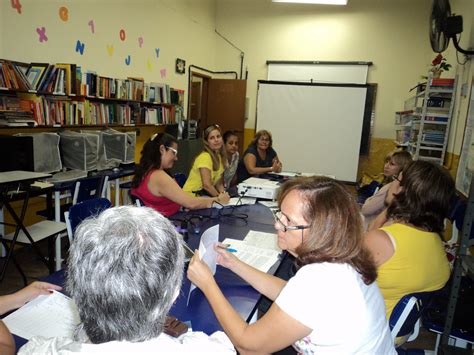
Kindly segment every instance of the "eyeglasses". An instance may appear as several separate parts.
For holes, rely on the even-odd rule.
[[[278,228],[276,229],[286,233],[287,231],[296,230],[302,230],[310,228],[310,225],[301,225],[291,226],[287,225],[282,222],[282,217],[288,218],[280,211],[282,210],[275,210],[277,211],[273,211],[273,215]]]
[[[392,178],[400,183],[401,183],[401,178],[400,180],[399,175],[393,175]]]
[[[173,152],[175,157],[176,156],[178,155],[178,150],[175,149],[171,147],[167,147],[165,148]]]

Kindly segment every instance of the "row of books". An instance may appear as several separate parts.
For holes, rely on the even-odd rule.
[[[118,79],[101,76],[94,72],[90,71],[83,72],[80,66],[74,64],[22,63],[0,59],[0,89],[7,89],[61,95],[75,96],[79,95],[99,98],[141,101],[159,104],[183,104],[184,91],[172,89],[169,85],[162,83],[145,83],[144,79],[129,77],[125,79]]]
[[[137,103],[127,104],[129,103],[95,101],[82,98],[77,99],[40,96],[32,94],[22,93],[18,99],[21,103],[22,107],[15,111],[20,112],[31,112],[35,123],[40,126],[67,125],[97,125],[116,124],[120,125],[139,124],[167,124],[175,122],[175,110],[173,106],[169,107],[160,106],[158,107],[144,107]]]

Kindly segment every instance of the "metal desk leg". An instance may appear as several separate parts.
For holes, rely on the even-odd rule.
[[[115,198],[114,203],[115,201],[115,206],[119,206],[120,204],[120,178],[116,178],[115,181]]]
[[[61,238],[62,238],[61,234],[60,234],[56,236],[55,241],[55,271],[56,271],[60,270],[62,266],[61,243]],[[57,222],[61,222],[60,207],[61,207],[60,198],[60,191],[55,191],[54,194],[54,213],[55,221]],[[48,201],[48,209],[49,207],[51,203],[52,202]]]

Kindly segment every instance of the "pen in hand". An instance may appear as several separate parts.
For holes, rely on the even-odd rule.
[[[228,251],[229,252],[233,253],[237,252],[237,250],[233,248],[230,248],[230,244],[218,244],[217,246],[222,249],[224,249]]]

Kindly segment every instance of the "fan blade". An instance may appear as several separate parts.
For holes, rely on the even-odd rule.
[[[446,36],[445,32],[447,19],[451,14],[450,10],[450,6],[448,0],[433,0],[431,13],[430,18],[430,43],[433,51],[439,53],[445,51],[449,44],[449,37]]]

